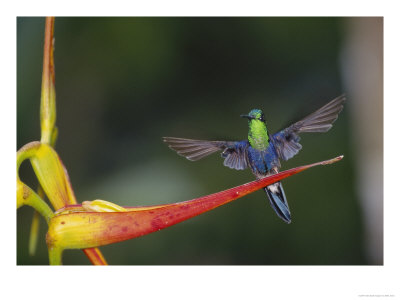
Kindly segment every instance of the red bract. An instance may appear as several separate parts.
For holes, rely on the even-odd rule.
[[[55,253],[53,263],[61,263],[61,254],[64,249],[73,249],[97,247],[134,238],[160,230],[198,215],[251,193],[273,183],[315,166],[330,164],[341,160],[344,156],[340,156],[333,159],[295,168],[227,190],[195,199],[179,203],[144,207],[126,207],[127,211],[109,212],[92,212],[82,211],[82,205],[78,205],[68,206],[56,213],[49,223],[49,230],[47,236],[47,241],[49,250]]]

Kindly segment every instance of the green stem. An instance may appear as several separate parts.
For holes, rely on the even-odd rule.
[[[28,205],[32,207],[45,218],[46,222],[48,223],[51,217],[54,215],[51,209],[43,199],[30,188],[19,179],[19,168],[21,164],[24,160],[28,159],[33,156],[41,145],[41,142],[31,142],[20,149],[17,153],[17,209],[23,205]]]
[[[17,178],[19,181],[19,175],[18,171],[21,164],[24,160],[28,159],[33,156],[41,145],[41,143],[37,141],[33,141],[35,142],[31,142],[25,145],[19,150],[17,152]]]
[[[29,254],[30,256],[34,256],[36,251],[37,246],[38,236],[40,224],[40,215],[35,209],[34,211],[31,227],[29,241]]]
[[[54,213],[44,200],[38,196],[35,192],[21,181],[17,178],[17,209],[23,205],[28,205],[32,207],[45,218],[45,219],[48,224],[50,220],[54,215]]]
[[[50,265],[61,265],[62,263],[62,254],[63,250],[58,247],[49,247],[48,249],[49,257],[49,261]]]

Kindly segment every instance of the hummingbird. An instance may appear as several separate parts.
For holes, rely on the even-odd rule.
[[[222,151],[221,155],[224,160],[223,164],[231,169],[242,170],[249,167],[257,179],[263,178],[278,173],[281,166],[280,160],[287,161],[299,152],[302,148],[298,134],[308,132],[327,132],[336,120],[343,107],[345,96],[341,95],[299,121],[280,131],[274,134],[270,135],[263,111],[259,109],[253,109],[246,115],[241,115],[241,117],[248,119],[248,135],[246,140],[238,141],[217,141],[199,140],[171,137],[163,137],[163,141],[180,155],[191,161],[196,161],[218,151]],[[264,188],[269,200],[270,204],[278,216],[284,221],[289,224],[291,223],[291,215],[286,197],[281,182],[277,182]]]

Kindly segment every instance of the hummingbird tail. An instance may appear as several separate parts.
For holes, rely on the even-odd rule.
[[[272,207],[275,211],[277,215],[287,223],[290,224],[291,222],[291,216],[289,208],[283,188],[281,182],[277,182],[264,188],[264,189],[267,194],[270,201],[270,203]]]

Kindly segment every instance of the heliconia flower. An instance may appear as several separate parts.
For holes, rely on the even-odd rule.
[[[188,201],[172,204],[138,207],[121,207],[113,203],[102,200],[86,201],[80,205],[71,205],[55,212],[49,223],[49,228],[46,239],[49,250],[50,264],[60,264],[63,250],[96,247],[123,241],[134,238],[160,230],[188,219],[230,202],[280,180],[315,166],[330,164],[341,160],[344,156],[340,156],[333,159],[295,168],[227,190]]]
[[[57,139],[58,131],[56,124],[56,103],[55,80],[54,55],[54,29],[55,17],[46,17],[45,26],[44,48],[42,80],[40,112],[41,136],[41,143],[54,147]],[[65,171],[65,176],[68,181],[66,185],[68,196],[67,198],[62,192],[57,197],[52,194],[53,200],[51,198],[52,205],[57,209],[68,204],[76,203],[76,200],[69,182],[67,173]],[[33,217],[29,245],[29,252],[33,255],[36,247],[39,229],[39,225],[38,218],[39,216],[36,212]],[[99,249],[83,249],[84,252],[93,264],[107,264]],[[38,197],[43,196],[43,192],[39,186],[38,191]],[[35,163],[35,157],[31,161],[34,166]]]
[[[81,204],[77,204],[68,176],[67,172],[55,150],[50,145],[37,142],[32,142],[21,148],[17,153],[17,171],[23,160],[27,159],[31,161],[35,173],[43,189],[50,201],[57,210],[54,214],[45,202],[32,190],[21,181],[17,174],[17,207],[24,205],[30,205],[43,215],[48,223],[49,227],[46,239],[48,245],[50,264],[60,264],[63,250],[68,249],[83,249],[93,263],[105,264],[104,258],[96,247],[137,237],[171,226],[244,196],[273,183],[315,166],[330,164],[341,160],[342,156],[329,160],[295,168],[227,190],[193,200],[172,204],[138,207],[122,207],[110,202],[102,200],[86,201]]]
[[[40,113],[41,135],[41,142],[54,147],[57,137],[58,131],[56,125],[56,106],[55,83],[54,52],[54,17],[46,17],[45,30],[43,64],[41,98]],[[32,256],[35,252],[39,230],[39,214],[48,214],[50,208],[46,207],[48,205],[40,198],[43,198],[43,191],[40,186],[36,194],[26,186],[17,178],[17,208],[22,204],[32,205],[35,209],[35,213],[33,217],[29,245],[29,252]],[[58,194],[50,193],[52,198],[50,201],[55,208],[57,209],[66,205],[76,203],[75,197],[69,182],[67,174],[64,178],[68,180],[66,187],[67,196],[62,189],[61,185]],[[85,249],[83,250],[93,264],[107,264],[101,253],[98,249]],[[34,166],[41,157],[44,162],[43,154],[52,152],[41,149],[31,160]],[[29,194],[31,196],[23,201],[23,197],[18,197],[18,191],[25,191],[25,196]],[[17,168],[24,159],[25,151],[19,164],[17,161]],[[42,182],[50,180],[52,177],[45,178]],[[48,184],[51,186],[57,186],[58,181],[56,184]],[[31,153],[33,151],[26,151]]]

